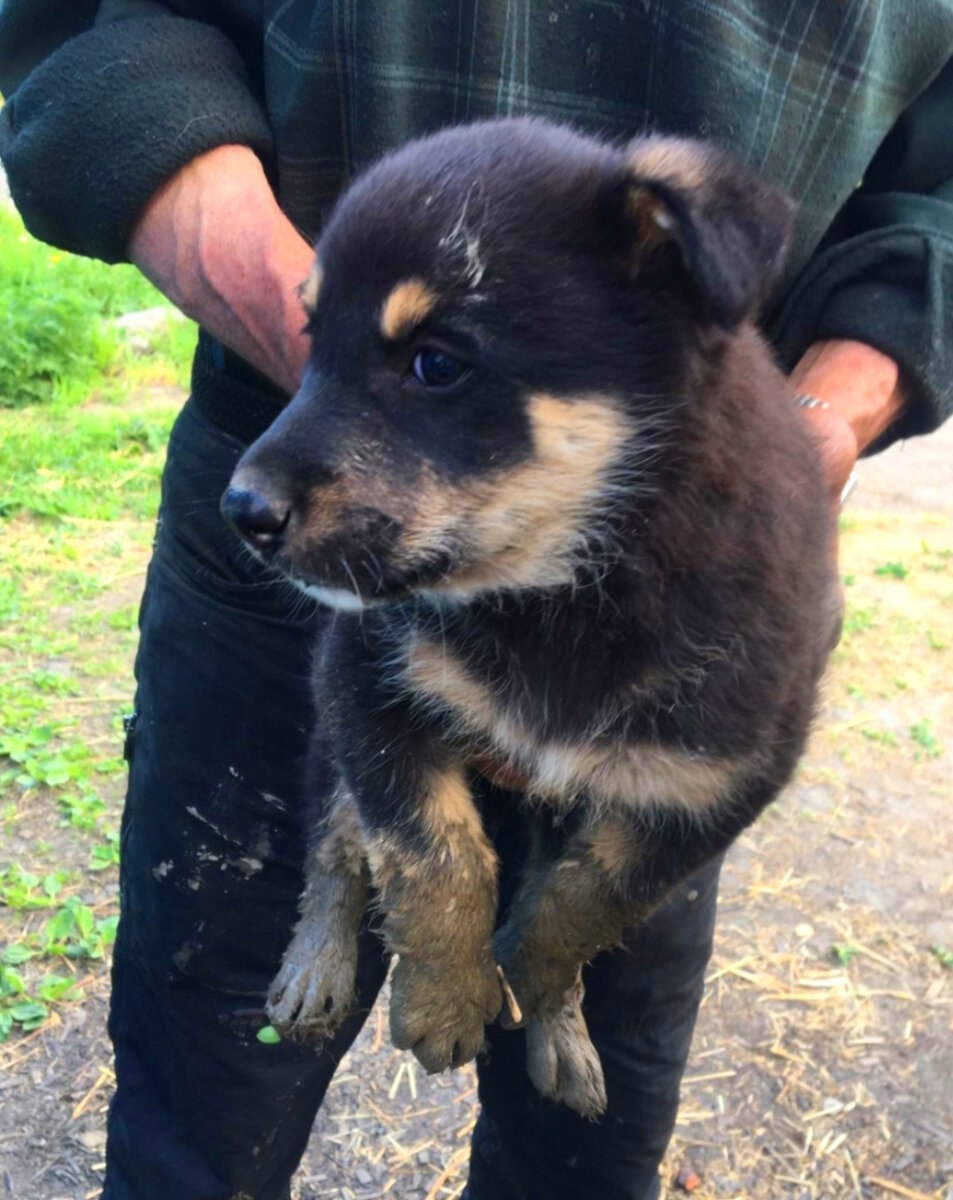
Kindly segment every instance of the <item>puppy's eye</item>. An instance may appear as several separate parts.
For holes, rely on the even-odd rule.
[[[434,347],[425,347],[414,356],[412,367],[414,375],[419,382],[430,388],[446,388],[461,379],[467,372],[467,366],[458,359]]]

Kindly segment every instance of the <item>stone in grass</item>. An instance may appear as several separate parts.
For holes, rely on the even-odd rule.
[[[113,320],[114,327],[123,334],[130,350],[137,355],[145,355],[151,353],[153,340],[157,334],[164,331],[168,326],[185,320],[184,315],[176,309],[164,304],[125,314]]]

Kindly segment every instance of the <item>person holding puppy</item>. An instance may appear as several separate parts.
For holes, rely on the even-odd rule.
[[[325,622],[249,561],[218,516],[217,501],[244,447],[261,433],[297,388],[308,350],[297,287],[311,270],[313,239],[344,183],[382,152],[444,125],[515,113],[532,113],[623,140],[648,128],[713,139],[794,197],[800,207],[787,272],[763,313],[763,325],[818,431],[833,511],[857,455],[939,425],[953,406],[953,149],[944,120],[953,94],[953,10],[936,0],[895,7],[854,3],[821,12],[807,0],[759,0],[744,10],[686,0],[560,7],[492,3],[356,5],[311,0],[208,6],[196,0],[8,0],[0,13],[0,156],[29,229],[61,247],[112,261],[131,260],[202,326],[191,394],[170,440],[156,545],[140,617],[137,705],[126,742],[131,776],[122,832],[122,915],[114,960],[110,1032],[116,1052],[117,1091],[110,1113],[105,1200],[284,1199],[330,1078],[382,984],[387,965],[373,929],[363,932],[358,1011],[319,1056],[307,1045],[258,1043],[262,1003],[294,924],[302,877],[300,764],[311,719],[306,681],[311,647]],[[671,1132],[713,935],[717,862],[586,972],[586,1017],[605,1069],[609,1111],[594,1124],[537,1097],[525,1073],[521,1035],[489,1029],[467,1194],[470,1200],[649,1200],[659,1194],[658,1166]],[[516,856],[514,832],[494,830],[503,861]]]

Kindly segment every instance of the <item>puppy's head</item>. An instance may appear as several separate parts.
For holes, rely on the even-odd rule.
[[[422,592],[464,599],[488,590],[543,588],[565,583],[611,545],[613,521],[634,496],[650,490],[664,440],[685,405],[687,363],[745,321],[780,265],[789,217],[788,203],[708,146],[671,139],[641,139],[622,151],[543,123],[521,119],[458,128],[412,144],[375,166],[345,194],[319,242],[314,270],[301,289],[314,346],[302,387],[284,412],[242,457],[222,504],[224,513],[261,556],[326,601],[350,607]]]

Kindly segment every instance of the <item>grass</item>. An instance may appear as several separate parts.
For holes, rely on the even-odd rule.
[[[124,359],[124,338],[109,319],[164,303],[158,292],[131,266],[108,268],[103,264],[58,252],[30,238],[13,210],[0,203],[0,260],[4,265],[0,285],[0,327],[5,332],[0,349],[0,407],[16,408],[84,394],[93,386],[113,375]],[[192,337],[191,331],[169,328],[161,355],[171,361],[180,362]]]
[[[135,355],[112,320],[118,315],[163,304],[161,295],[132,267],[113,267],[51,250],[30,238],[11,209],[0,206],[0,326],[5,332],[0,347],[0,411],[4,411],[0,455],[0,478],[4,480],[0,517],[26,512],[37,517],[111,521],[120,516],[146,517],[154,510],[157,485],[169,422],[168,404],[161,395],[162,387],[186,385],[196,329],[189,321],[169,322],[151,337],[148,354]],[[17,579],[4,578],[0,586],[0,620],[14,613],[18,604]],[[141,396],[134,408],[124,402],[132,390]]]
[[[39,1029],[59,1007],[84,996],[70,963],[102,961],[115,934],[117,915],[114,899],[91,905],[83,897],[112,876],[119,861],[118,800],[122,787],[121,716],[131,703],[130,658],[135,641],[136,595],[148,551],[167,436],[186,381],[196,331],[189,321],[169,322],[151,337],[145,352],[133,353],[113,318],[163,303],[158,293],[131,267],[114,268],[57,252],[32,240],[10,208],[0,207],[0,424],[0,753],[0,938],[0,1041]],[[31,842],[33,847],[12,854],[7,845]],[[56,859],[81,864],[66,870]]]

